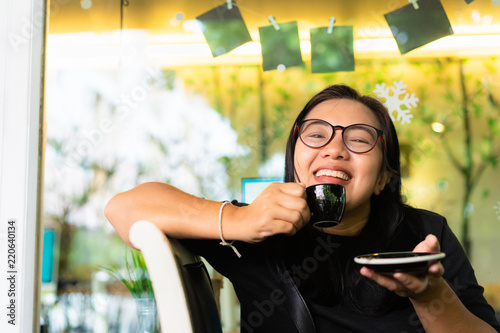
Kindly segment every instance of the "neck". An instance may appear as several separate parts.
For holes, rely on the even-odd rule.
[[[320,228],[321,231],[326,233],[343,236],[355,236],[359,235],[364,227],[368,221],[370,214],[370,203],[368,202],[365,206],[356,208],[356,209],[350,211],[346,211],[344,215],[340,224],[334,227],[326,228]]]

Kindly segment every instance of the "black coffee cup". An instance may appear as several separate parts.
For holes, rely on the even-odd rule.
[[[311,218],[310,222],[316,227],[323,228],[332,227],[337,225],[341,222],[344,212],[346,199],[345,198],[345,189],[342,185],[334,184],[316,184],[318,185],[313,185],[306,188],[307,201],[311,214]]]

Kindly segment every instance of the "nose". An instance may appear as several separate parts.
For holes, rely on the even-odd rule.
[[[339,158],[346,158],[348,154],[347,148],[345,146],[342,137],[342,128],[336,128],[333,137],[328,144],[323,147],[320,153],[321,157],[332,157],[336,159]]]

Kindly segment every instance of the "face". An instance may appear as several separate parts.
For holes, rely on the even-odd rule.
[[[303,185],[308,186],[321,183],[333,183],[343,185],[346,190],[346,204],[345,217],[351,212],[369,214],[370,206],[370,198],[373,193],[378,194],[384,187],[388,179],[387,174],[381,171],[383,159],[383,140],[378,140],[376,145],[371,151],[360,154],[349,151],[342,142],[342,129],[337,129],[333,138],[326,146],[319,148],[309,148],[299,138],[296,142],[294,162],[298,178]],[[312,109],[305,119],[322,119],[333,125],[347,126],[358,123],[367,124],[380,129],[381,127],[372,111],[361,103],[346,99],[333,99],[321,103]]]

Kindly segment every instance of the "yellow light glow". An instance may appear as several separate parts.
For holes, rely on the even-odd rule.
[[[144,30],[124,30],[123,35],[118,31],[112,31],[105,33],[90,33],[49,35],[48,42],[49,61],[54,61],[53,65],[58,67],[66,62],[79,62],[86,66],[85,61],[92,59],[93,63],[102,63],[105,67],[119,58],[122,62],[137,55],[142,55],[161,66],[172,66],[216,64],[258,64],[262,62],[261,45],[259,41],[248,42],[224,55],[214,58],[208,45],[203,38],[192,36],[188,38],[182,35],[152,35]],[[500,53],[500,30],[493,34],[475,35],[455,35],[442,38],[402,56],[393,37],[373,38],[358,38],[354,40],[354,55],[356,59],[387,58],[397,58],[459,56],[485,56]],[[304,61],[310,61],[311,53],[311,42],[304,38],[300,43],[302,57]]]
[[[445,126],[441,123],[437,122],[433,122],[431,126],[433,131],[437,133],[441,133],[444,132],[445,128]]]
[[[83,9],[89,9],[92,5],[92,1],[90,0],[81,0],[80,4]]]
[[[497,50],[500,49],[500,35],[478,35],[474,36],[448,36],[428,44],[411,52],[417,52],[421,55],[429,56],[431,52],[435,56],[439,56],[438,52],[459,52],[463,51],[486,52],[490,53],[493,49]],[[179,43],[177,44],[152,45],[148,47],[148,53],[152,56],[165,56],[176,55],[191,56],[210,55],[210,51],[206,43],[191,43],[187,44]],[[354,51],[358,54],[371,53],[369,54],[378,53],[395,52],[399,53],[396,41],[392,38],[375,38],[371,39],[359,39],[354,41]],[[261,55],[261,46],[260,42],[254,41],[242,45],[229,53],[233,55]],[[302,40],[300,43],[300,48],[303,55],[310,56],[311,48],[310,40]]]
[[[151,45],[146,47],[145,55],[155,57],[198,57],[200,56],[205,57],[211,56],[211,52],[208,44],[204,43],[190,43],[188,44],[180,44],[158,45]]]

